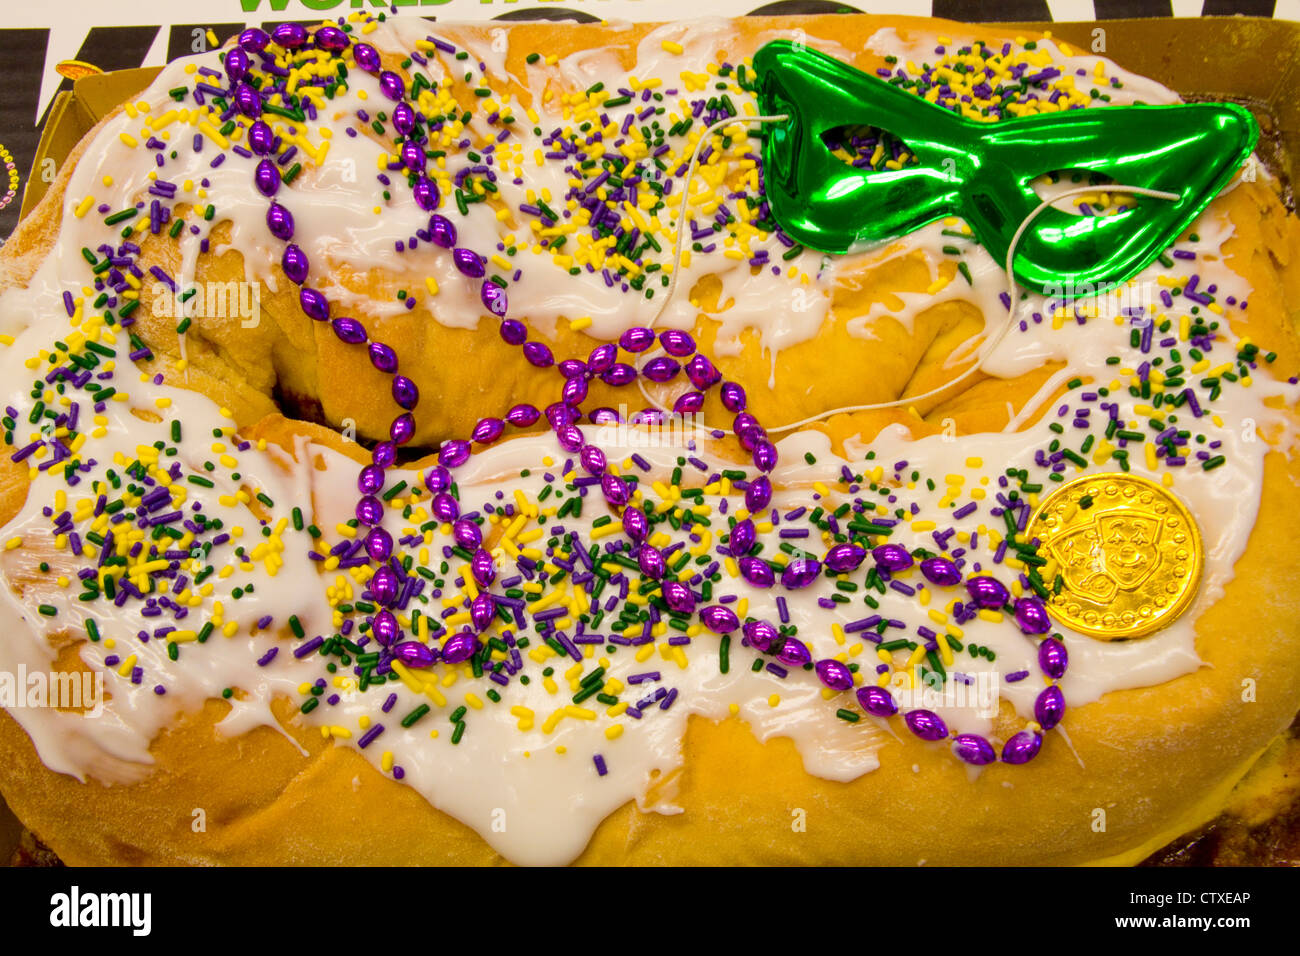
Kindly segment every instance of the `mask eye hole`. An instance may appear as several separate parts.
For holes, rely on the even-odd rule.
[[[1108,192],[1105,187],[1116,182],[1111,176],[1093,170],[1075,168],[1051,171],[1040,175],[1029,184],[1041,201],[1051,199],[1071,190],[1084,187],[1096,187],[1093,191],[1083,194],[1066,196],[1053,202],[1052,208],[1070,215],[1080,217],[1104,217],[1115,216],[1137,207],[1141,197],[1128,194]]]
[[[848,124],[826,130],[821,136],[822,143],[838,160],[859,171],[890,171],[917,166],[919,162],[914,153],[900,137],[885,129],[861,124]]]

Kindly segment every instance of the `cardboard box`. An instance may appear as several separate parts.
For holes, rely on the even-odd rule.
[[[59,168],[81,139],[96,123],[121,103],[144,90],[160,72],[160,68],[141,68],[92,75],[75,80],[72,91],[59,92],[51,106],[47,123],[41,135],[33,165],[32,174],[28,176],[20,212],[20,219],[26,216],[45,194],[51,184],[38,174],[46,159],[54,159],[55,168]]]

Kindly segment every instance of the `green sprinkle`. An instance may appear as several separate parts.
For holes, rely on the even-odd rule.
[[[421,704],[400,719],[401,727],[408,728],[412,726],[429,712],[430,708],[428,704]]]

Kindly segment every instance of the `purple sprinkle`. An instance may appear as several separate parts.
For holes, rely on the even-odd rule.
[[[295,658],[302,659],[306,657],[324,644],[324,638],[318,635],[293,650]]]

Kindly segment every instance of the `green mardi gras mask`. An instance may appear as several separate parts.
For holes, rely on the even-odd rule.
[[[1002,263],[1022,222],[1043,202],[1031,184],[1043,174],[1060,170],[1080,170],[1110,177],[1114,183],[1177,194],[1173,200],[1154,199],[1110,215],[1076,215],[1047,207],[1026,226],[1015,247],[1013,274],[1024,287],[1057,295],[1067,283],[1087,284],[1100,291],[1131,278],[1172,244],[1251,155],[1259,130],[1249,111],[1232,104],[1106,107],[1027,116],[987,124],[969,120],[817,51],[780,40],[765,45],[754,57],[762,113],[789,117],[767,128],[763,154],[766,195],[775,219],[790,237],[810,248],[837,255],[901,236],[949,214],[963,218],[995,259]],[[919,164],[895,170],[858,169],[833,153],[822,136],[853,124],[883,130],[902,140]]]

